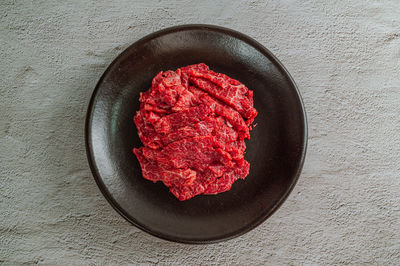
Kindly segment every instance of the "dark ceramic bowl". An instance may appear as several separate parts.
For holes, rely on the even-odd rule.
[[[249,231],[261,223],[275,211],[289,195],[299,177],[305,156],[307,139],[307,128],[305,112],[299,92],[292,78],[275,56],[260,44],[244,34],[225,28],[207,25],[185,25],[166,29],[150,34],[130,46],[114,60],[99,80],[89,104],[86,122],[86,144],[88,159],[95,179],[104,196],[123,217],[136,226],[153,235],[169,240],[187,243],[210,243],[232,238]],[[142,146],[132,119],[139,106],[139,93],[149,89],[153,78],[160,70],[174,70],[180,67],[201,62],[206,63],[214,71],[224,73],[242,82],[254,92],[255,106],[259,113],[255,121],[257,125],[251,132],[251,140],[246,142],[247,146],[245,157],[251,164],[250,172],[246,179],[235,182],[230,191],[216,195],[202,195],[183,202],[178,201],[161,182],[155,183],[143,179],[138,161],[132,152],[132,148]]]

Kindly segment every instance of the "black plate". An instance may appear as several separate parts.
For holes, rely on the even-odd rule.
[[[221,27],[206,25],[185,25],[162,30],[149,35],[130,46],[112,62],[97,84],[89,105],[86,122],[86,143],[88,159],[95,179],[105,197],[116,210],[131,223],[151,234],[169,240],[188,243],[208,243],[229,239],[244,233],[259,225],[279,207],[293,188],[299,176],[305,156],[307,137],[307,128],[305,112],[300,95],[293,80],[283,66],[267,49],[251,38],[238,32]],[[242,82],[254,92],[255,106],[259,113],[255,121],[257,125],[251,133],[251,140],[247,141],[247,148],[245,157],[251,164],[250,173],[245,180],[240,180],[235,183],[230,191],[216,195],[202,195],[183,202],[178,201],[161,182],[155,183],[142,178],[139,164],[132,152],[132,148],[142,146],[132,119],[139,106],[139,94],[150,87],[152,78],[161,70],[174,70],[180,67],[201,62],[206,63],[213,70],[224,73]]]

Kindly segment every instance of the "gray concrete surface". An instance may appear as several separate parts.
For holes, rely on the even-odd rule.
[[[94,265],[155,264],[189,265],[194,264],[254,265],[313,264],[400,265],[400,1],[351,1],[351,6],[344,1],[171,1],[49,1],[14,1],[2,0],[0,7],[0,264],[9,265],[32,264],[63,265],[90,264]],[[233,28],[251,36],[267,47],[284,63],[295,79],[304,98],[309,120],[309,147],[303,173],[294,191],[282,207],[269,219],[250,233],[226,242],[203,246],[177,244],[157,239],[133,227],[116,213],[102,196],[93,179],[86,160],[83,134],[85,114],[89,98],[97,81],[109,63],[129,44],[154,31],[169,26],[186,23],[209,23]]]

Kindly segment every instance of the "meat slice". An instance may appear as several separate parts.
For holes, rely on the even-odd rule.
[[[184,70],[190,76],[189,80],[199,88],[205,91],[214,97],[222,101],[235,109],[246,119],[247,125],[251,124],[257,115],[257,111],[253,106],[253,92],[240,82],[225,75],[220,73],[216,73],[208,69],[208,67],[203,64],[200,68],[198,65],[185,67]]]
[[[161,138],[164,145],[180,140],[188,138],[191,138],[201,136],[212,136],[212,131],[216,129],[206,121],[201,121],[197,123],[192,125],[188,125],[180,128],[165,135]]]
[[[189,168],[202,171],[208,167],[212,163],[219,163],[228,167],[232,167],[231,157],[229,153],[225,152],[213,136],[207,136],[205,137],[195,137],[181,140],[171,143],[159,150],[145,147],[141,147],[142,156],[149,161],[156,161],[161,166],[166,168],[170,167],[177,168]]]
[[[170,186],[170,191],[181,201],[189,199],[195,196],[200,194],[204,194],[204,193],[207,188],[209,184],[213,183],[217,180],[217,176],[210,171],[206,171],[199,173],[197,173],[195,178],[187,179],[184,186],[182,186],[182,183],[178,181]]]
[[[243,179],[248,175],[249,169],[249,163],[243,159],[242,163],[243,162],[241,166],[237,165],[233,168],[223,174],[222,177],[217,179],[213,182],[207,185],[207,187],[204,191],[203,193],[206,194],[215,194],[223,192],[230,190],[232,185],[236,180],[240,178]]]
[[[159,72],[153,80],[152,84],[152,88],[146,92],[140,95],[141,108],[163,114],[167,113],[176,112],[191,107],[194,96],[187,89],[187,85],[182,84],[181,76],[176,73],[172,71]],[[188,74],[183,74],[185,81],[183,82],[188,83]]]
[[[147,92],[141,94],[140,99],[141,104],[144,105],[144,104],[151,105],[159,109],[166,111],[170,109],[174,106],[177,101],[179,97],[181,92],[185,90],[181,83],[180,76],[171,70],[166,72],[160,72],[153,80],[152,84],[152,88]]]
[[[205,119],[210,114],[212,110],[204,104],[202,104],[197,106],[186,109],[180,112],[173,113],[168,115],[164,116],[154,123],[154,127],[156,132],[162,133],[166,134],[172,131],[180,128],[186,125],[196,123]]]
[[[209,183],[215,182],[216,178],[222,175],[233,167],[233,163],[229,154],[221,149],[220,145],[214,137],[206,136],[208,137],[196,137],[174,142],[166,146],[160,150],[143,147],[133,150],[138,159],[142,169],[143,178],[153,181],[163,181],[179,199],[184,200],[190,197],[203,193]],[[210,165],[221,168],[220,172],[210,171]]]
[[[159,148],[162,144],[160,136],[155,130],[153,124],[157,122],[161,118],[160,115],[154,112],[145,110],[146,109],[142,109],[138,111],[134,117],[134,122],[138,130],[138,134],[143,144],[151,148]]]
[[[249,128],[243,118],[236,110],[214,98],[211,97],[206,93],[195,87],[191,86],[189,88],[193,95],[197,96],[198,101],[207,105],[217,115],[225,117],[230,124],[238,131],[241,138],[249,138],[250,136],[249,132]]]
[[[149,146],[152,148],[158,148],[167,143],[161,140],[168,140],[168,134],[176,134],[181,133],[185,134],[184,130],[180,130],[180,128],[200,122],[210,114],[211,110],[204,104],[203,104],[187,109],[181,112],[177,112],[162,116],[152,111],[142,110],[138,111],[134,118],[134,121],[138,130],[139,137],[144,144]],[[188,136],[194,136],[197,134],[192,134]],[[176,132],[177,129],[181,132]],[[200,136],[205,134],[199,134]]]
[[[147,112],[142,110],[138,112],[134,119],[136,125],[139,129],[139,136],[144,144],[148,145],[152,148],[159,148],[172,142],[187,138],[199,136],[207,136],[211,135],[216,136],[217,141],[225,145],[229,145],[238,139],[248,135],[248,129],[245,125],[242,117],[236,117],[238,121],[228,115],[229,113],[219,109],[223,107],[217,105],[212,107],[202,104],[195,107],[188,109],[184,112],[173,113],[162,117],[153,112]],[[219,113],[224,114],[224,116],[219,116]],[[213,113],[213,109],[219,112]],[[244,132],[236,129],[241,128]]]

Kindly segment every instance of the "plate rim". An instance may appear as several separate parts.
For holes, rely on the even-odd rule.
[[[308,127],[307,116],[303,100],[297,85],[288,71],[273,53],[256,40],[238,31],[228,28],[220,26],[208,24],[184,24],[170,27],[156,31],[145,36],[134,42],[121,52],[108,66],[99,79],[91,95],[86,113],[84,135],[85,133],[85,143],[87,159],[94,179],[101,192],[111,206],[124,218],[133,225],[145,232],[162,239],[178,243],[193,244],[211,244],[229,240],[240,236],[249,232],[261,224],[279,209],[286,200],[296,185],[303,169],[308,143]],[[300,103],[303,119],[303,130],[304,134],[301,155],[298,168],[290,185],[283,196],[276,202],[272,208],[248,225],[230,233],[220,236],[201,239],[190,238],[182,238],[154,231],[138,221],[124,210],[112,196],[103,182],[96,168],[93,155],[93,146],[90,140],[90,136],[92,132],[92,117],[95,99],[103,80],[110,70],[122,56],[136,46],[163,35],[186,30],[201,30],[217,32],[236,38],[248,44],[260,52],[274,63],[282,71],[294,88]]]

